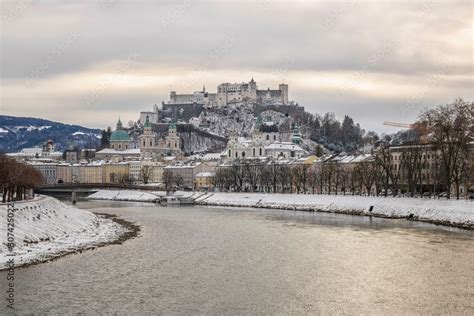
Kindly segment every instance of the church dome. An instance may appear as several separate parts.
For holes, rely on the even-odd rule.
[[[119,120],[117,123],[116,130],[111,134],[110,141],[129,141],[130,139],[128,133],[122,129],[122,124],[119,118]]]

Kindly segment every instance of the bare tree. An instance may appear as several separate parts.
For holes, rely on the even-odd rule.
[[[301,193],[306,193],[306,187],[308,179],[308,172],[309,166],[306,164],[300,164],[291,168],[291,175],[292,183],[296,190],[297,194]]]
[[[254,162],[246,162],[244,165],[243,171],[244,173],[244,177],[248,183],[250,188],[250,191],[253,192],[256,190],[257,186],[260,182],[262,170],[262,165],[258,163]]]
[[[390,152],[390,148],[386,145],[381,145],[378,149],[375,155],[375,162],[380,168],[383,173],[383,178],[384,196],[387,197],[389,188],[392,190],[392,194],[396,196],[396,192],[400,178],[400,168],[397,168],[393,163],[392,165],[393,158]]]
[[[361,161],[363,162],[358,162],[355,168],[356,168],[357,175],[363,187],[364,186],[365,187],[367,195],[371,195],[372,189],[373,183],[374,185],[374,179],[373,175],[374,163],[373,161]]]
[[[469,144],[472,140],[474,135],[474,103],[470,103],[466,102],[461,99],[457,99],[454,103],[438,107],[435,109],[424,111],[420,116],[420,126],[426,125],[430,136],[430,140],[440,155],[440,165],[442,169],[443,182],[447,192],[447,197],[450,198],[450,193],[453,182],[459,180],[463,177],[457,177],[457,180],[455,175],[456,169],[461,170],[469,170],[464,168],[460,167],[469,151]]]
[[[140,171],[140,179],[144,184],[148,184],[148,183],[153,171],[152,167],[148,165],[143,165]]]
[[[184,183],[184,180],[181,174],[175,174],[173,177],[174,183],[178,189],[182,187]]]
[[[171,190],[174,182],[174,176],[172,171],[165,169],[163,173],[163,182],[165,185],[166,190],[169,191]]]
[[[230,190],[230,188],[232,184],[232,175],[230,169],[227,167],[221,167],[216,170],[215,184],[221,191],[225,190],[226,191]]]
[[[319,182],[317,170],[317,168],[313,166],[312,167],[308,169],[308,184],[312,191],[312,194],[314,194]]]
[[[290,168],[287,166],[289,165],[279,165],[278,170],[278,174],[279,172],[278,178],[282,193],[285,192],[285,188],[287,188],[290,184],[291,186],[291,179]]]
[[[31,189],[39,186],[42,182],[42,177],[40,172],[28,165],[16,161],[3,155],[0,155],[0,187],[2,190],[2,199],[3,203],[15,200],[23,200],[26,196],[27,189]]]
[[[402,171],[401,172],[403,180],[407,186],[407,192],[409,192],[412,197],[414,196],[418,185],[421,181],[422,170],[423,160],[422,162],[423,151],[422,147],[418,144],[414,144],[405,148],[401,155],[401,163],[400,163]]]

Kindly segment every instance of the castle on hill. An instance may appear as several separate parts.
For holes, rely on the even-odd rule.
[[[170,92],[170,98],[167,104],[201,104],[207,106],[223,106],[235,103],[244,102],[254,102],[262,104],[278,104],[287,105],[289,104],[288,95],[288,85],[283,83],[279,85],[278,89],[272,90],[269,88],[265,90],[259,90],[256,82],[252,78],[250,82],[246,83],[222,83],[218,85],[216,93],[210,93],[203,87],[202,91],[197,91],[191,94],[177,94],[175,90]]]

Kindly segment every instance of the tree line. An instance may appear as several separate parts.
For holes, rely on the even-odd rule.
[[[2,192],[2,202],[4,203],[14,201],[19,201],[25,199],[27,194],[27,189],[33,189],[42,183],[42,176],[40,172],[28,165],[16,161],[0,153],[0,185]]]

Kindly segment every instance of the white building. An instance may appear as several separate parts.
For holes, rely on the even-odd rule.
[[[269,157],[277,159],[280,158],[300,158],[306,156],[308,153],[299,146],[300,136],[299,131],[295,130],[295,135],[299,136],[293,138],[294,142],[283,142],[282,137],[276,124],[272,122],[267,122],[261,123],[257,122],[256,126],[252,134],[252,139],[247,139],[234,136],[228,142],[227,147],[222,156],[227,160],[230,159],[241,159],[252,158]]]

